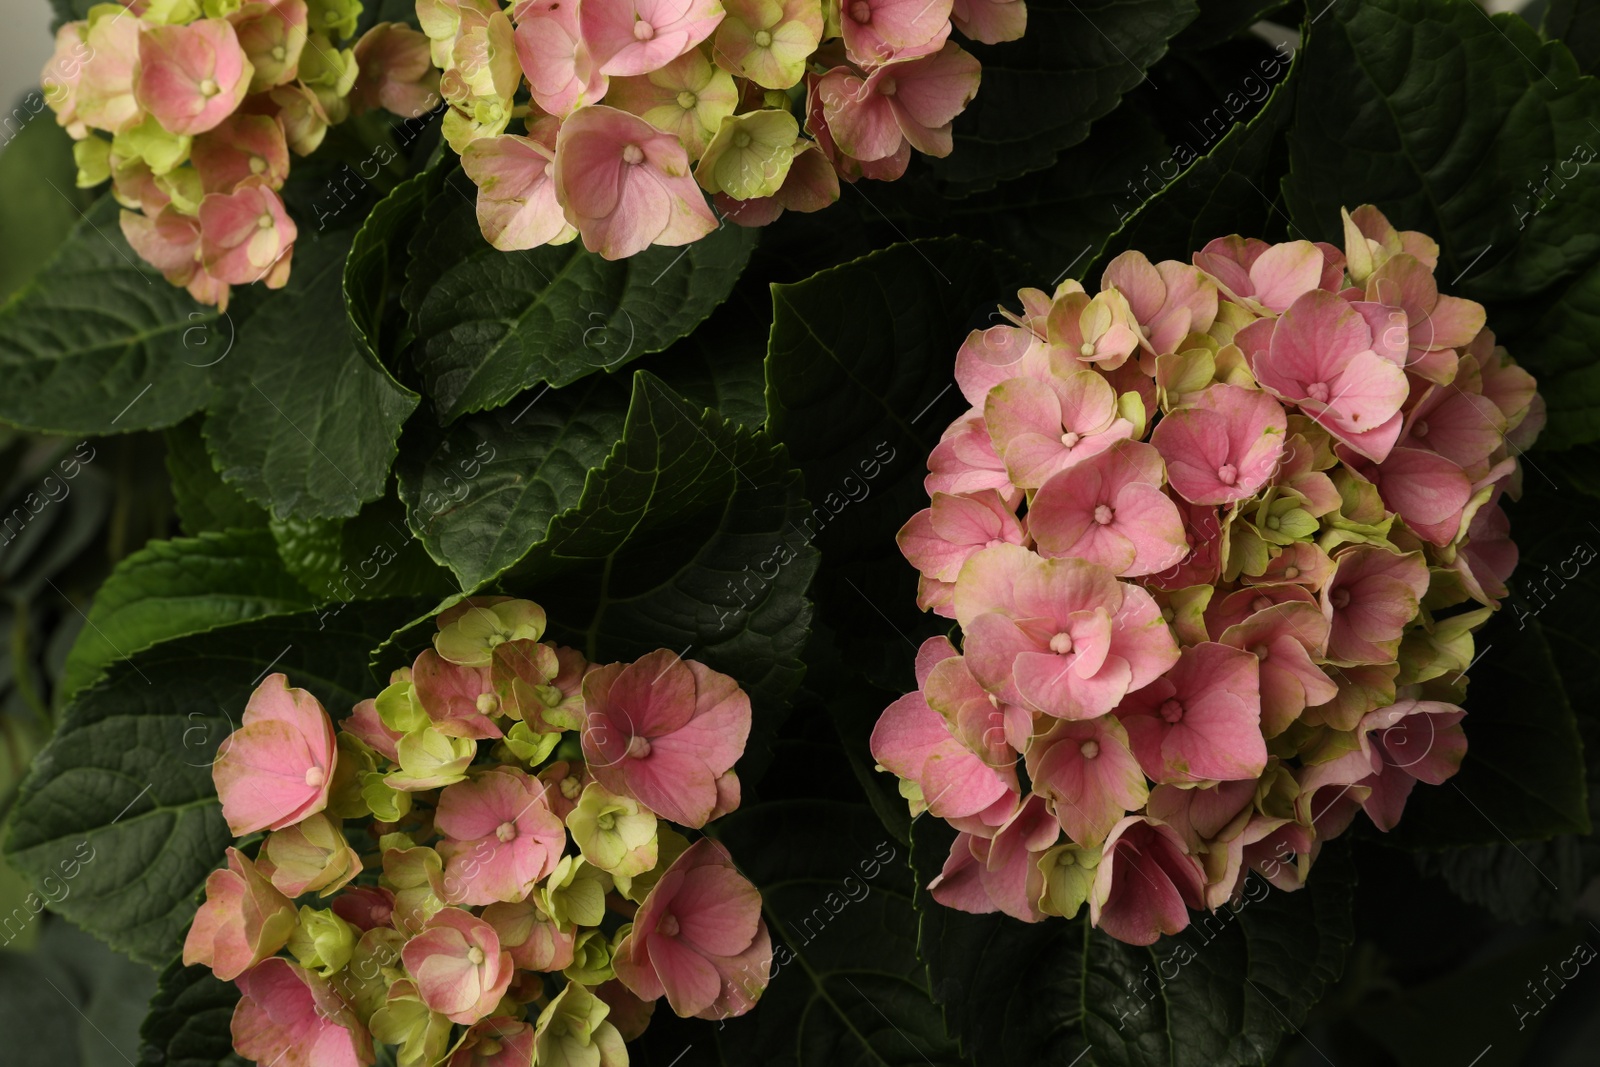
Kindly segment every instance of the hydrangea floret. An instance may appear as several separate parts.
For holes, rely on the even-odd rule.
[[[438,73],[428,61],[428,38],[404,24],[379,22],[354,40],[362,0],[126,0],[91,6],[86,18],[61,25],[40,82],[59,123],[73,138],[79,188],[91,188],[110,180],[124,236],[137,254],[200,302],[226,308],[232,286],[261,282],[273,289],[287,284],[298,230],[281,197],[293,154],[306,157],[320,145],[329,127],[370,109],[383,108],[407,118],[423,116],[439,104]]]
[[[478,188],[477,214],[484,237],[498,249],[517,250],[581,239],[584,247],[609,259],[625,258],[654,245],[685,245],[721,227],[719,216],[743,226],[765,226],[786,211],[814,212],[838,200],[841,181],[898,179],[909,164],[912,149],[941,158],[952,151],[952,123],[979,89],[978,59],[950,38],[954,30],[988,44],[1019,38],[1027,23],[1024,0],[672,0],[518,0],[505,8],[496,0],[418,0],[418,14],[449,106],[442,131]]]
[[[234,1048],[246,1060],[299,1067],[364,1067],[384,1057],[405,1067],[578,1063],[622,1067],[660,997],[679,1015],[720,1020],[750,1011],[767,985],[773,952],[757,889],[737,870],[725,846],[697,831],[740,804],[734,764],[743,753],[751,722],[749,699],[733,679],[663,649],[630,664],[589,664],[580,652],[543,641],[546,614],[533,602],[491,596],[469,600],[438,615],[433,645],[336,725],[312,695],[272,673],[252,693],[240,725],[221,745],[212,771],[227,825],[240,840],[210,877],[182,953],[185,964],[204,964],[241,991],[231,1025]]]
[[[895,774],[914,815],[929,812],[958,832],[947,861],[929,887],[935,900],[966,912],[1003,912],[1027,922],[1079,913],[1115,939],[1142,946],[1186,928],[1192,911],[1237,901],[1252,870],[1287,892],[1302,887],[1321,849],[1363,813],[1380,832],[1394,828],[1416,783],[1440,784],[1456,772],[1466,751],[1463,703],[1476,632],[1500,605],[1518,558],[1502,503],[1520,496],[1520,457],[1546,419],[1533,378],[1496,345],[1480,304],[1438,292],[1436,243],[1365,206],[1344,214],[1344,245],[1219,237],[1183,264],[1125,251],[1106,266],[1096,293],[1069,279],[1052,294],[1026,289],[1005,323],[971,333],[956,356],[955,379],[970,408],[950,425],[928,460],[930,505],[903,525],[898,544],[919,575],[918,606],[955,621],[960,642],[930,638],[915,659],[918,688],[883,711],[870,742],[880,769]]]

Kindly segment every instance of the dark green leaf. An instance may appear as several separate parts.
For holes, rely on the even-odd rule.
[[[608,375],[594,377],[561,390],[546,389],[506,408],[464,417],[445,429],[420,424],[406,433],[398,466],[400,496],[406,505],[411,526],[435,560],[451,569],[463,590],[474,591],[518,561],[547,535],[551,518],[577,505],[589,470],[600,466],[622,434],[628,398],[622,383]]]
[[[753,230],[730,225],[685,248],[654,247],[627,259],[609,262],[576,242],[512,253],[498,251],[483,238],[476,219],[471,182],[457,170],[444,178],[441,191],[429,204],[411,247],[411,264],[403,297],[416,335],[414,362],[441,417],[447,423],[463,414],[504,405],[523,390],[545,382],[557,388],[600,370],[613,371],[634,358],[663,350],[695,328],[730,292],[757,241]]]
[[[922,485],[926,459],[948,422],[966,407],[953,381],[954,357],[968,332],[997,322],[997,304],[1013,305],[1025,272],[1007,256],[965,239],[943,239],[896,246],[773,290],[774,318],[767,366],[769,426],[803,470],[812,507],[795,532],[824,551],[826,563],[817,587],[825,618],[849,642],[849,661],[885,688],[908,686],[916,639],[942,627],[915,608],[916,573],[899,554],[893,534],[928,501]]]
[[[121,561],[96,595],[85,626],[69,654],[58,688],[59,700],[68,700],[79,690],[95,681],[111,664],[164,641],[270,615],[288,614],[310,608],[313,598],[284,568],[271,535],[265,529],[205,533],[197,537],[155,542]]]
[[[1600,439],[1600,365],[1594,341],[1600,334],[1600,264],[1596,264],[1543,296],[1543,310],[1516,336],[1514,354],[1539,380],[1539,385],[1550,419],[1538,442],[1539,449],[1562,449]]]
[[[89,10],[94,6],[93,0],[51,0],[51,6],[55,15],[52,24],[52,29],[65,22],[76,20],[85,19]]]
[[[1570,966],[1573,977],[1593,955],[1593,931],[1582,926],[1542,934],[1533,933],[1474,955],[1465,965],[1414,987],[1392,992],[1362,1004],[1351,1013],[1350,1024],[1376,1039],[1388,1055],[1383,1061],[1402,1067],[1428,1067],[1456,1063],[1480,1067],[1519,1067],[1523,1065],[1581,1065],[1588,1057],[1587,1046],[1563,1041],[1572,1056],[1550,1056],[1551,1047],[1540,1039],[1542,1030],[1553,1030],[1558,1022],[1544,1011],[1549,997],[1561,994],[1566,983],[1552,984],[1549,977]],[[1587,1021],[1593,1014],[1582,993],[1573,993],[1567,1006]]]
[[[1170,183],[1141,205],[1109,239],[1086,276],[1093,277],[1113,256],[1131,248],[1143,252],[1153,261],[1172,258],[1187,262],[1192,254],[1214,238],[1236,233],[1259,237],[1267,232],[1275,210],[1268,167],[1270,157],[1293,114],[1293,74],[1283,76],[1284,59],[1274,55],[1260,61],[1259,74],[1263,88],[1277,78],[1286,78],[1273,88],[1265,106],[1246,123],[1232,125],[1209,152],[1197,159],[1189,142],[1181,142],[1157,171],[1184,168]]]
[[[241,995],[236,985],[217,979],[208,968],[200,965],[185,967],[175,959],[161,975],[158,988],[140,1032],[143,1045],[141,1064],[150,1067],[243,1067],[245,1062],[233,1053],[230,1026],[232,1013]]]
[[[1095,259],[1093,254],[1145,198],[1161,188],[1162,179],[1156,176],[1163,161],[1172,156],[1155,122],[1140,111],[1132,110],[1096,126],[1089,140],[1064,151],[1054,165],[1003,184],[983,196],[954,202],[950,213],[963,232],[1023,258],[1038,268],[1040,279],[1051,280],[1079,274]]]
[[[824,547],[873,553],[883,548],[883,530],[896,530],[916,510],[896,488],[908,484],[919,495],[924,461],[951,417],[964,407],[952,380],[956,353],[969,330],[992,325],[997,304],[1013,304],[1023,273],[1014,260],[983,245],[957,238],[901,244],[818,274],[802,282],[773,288],[774,317],[767,366],[769,427],[805,473],[809,496],[827,511],[816,511],[805,532],[814,537],[826,526]]]
[[[319,238],[342,231],[347,238],[356,231],[384,196],[411,173],[396,135],[407,136],[411,125],[392,124],[385,111],[368,111],[329,127],[317,150],[307,157],[295,159],[288,179],[279,192],[290,215],[299,221],[301,236]]]
[[[1597,468],[1591,447],[1541,456],[1525,476],[1524,499],[1508,507],[1522,559],[1511,580],[1505,628],[1517,639],[1524,637],[1515,624],[1538,626],[1556,670],[1521,693],[1511,706],[1530,710],[1535,700],[1542,705],[1563,700],[1573,708],[1587,772],[1588,806],[1592,826],[1600,798],[1600,654],[1588,632],[1600,584],[1592,570],[1598,536],[1589,522],[1596,509],[1585,493],[1600,493],[1592,481]],[[1562,834],[1546,841],[1525,840],[1515,844],[1497,835],[1486,844],[1418,857],[1425,870],[1438,872],[1459,896],[1489,909],[1506,921],[1524,923],[1538,918],[1570,921],[1585,886],[1600,869],[1600,842],[1591,834]],[[1471,746],[1479,745],[1474,720],[1490,698],[1475,681],[1469,691],[1467,729]],[[1558,757],[1547,755],[1535,778],[1555,772],[1562,780],[1572,777],[1570,749]],[[1493,638],[1471,676],[1479,680],[1483,668],[1509,649]]]
[[[1582,71],[1592,74],[1600,65],[1600,5],[1590,0],[1550,0],[1545,10],[1542,29],[1546,38],[1559,38],[1572,50]]]
[[[1600,498],[1600,446],[1585,445],[1559,452],[1547,452],[1540,450],[1532,460],[1525,454],[1523,458],[1524,465],[1532,467],[1536,462],[1535,473],[1551,479],[1550,484],[1559,484],[1563,489],[1570,488],[1592,497]],[[1586,500],[1583,506],[1593,506]]]
[[[1528,618],[1520,628],[1512,612],[1504,611],[1477,635],[1476,651],[1482,656],[1471,672],[1464,725],[1470,745],[1459,774],[1441,787],[1414,789],[1403,822],[1387,836],[1395,845],[1432,847],[1540,839],[1563,833],[1590,831],[1582,754],[1573,714],[1539,620]]]
[[[866,807],[833,802],[809,801],[762,805],[742,810],[717,824],[718,834],[742,869],[762,891],[764,909],[774,943],[774,976],[756,1012],[727,1024],[717,1038],[725,1063],[792,1067],[837,1067],[844,1064],[879,1067],[951,1067],[968,1064],[945,1033],[916,949],[917,924],[903,846],[885,833]]]
[[[1440,0],[1339,0],[1314,24],[1305,45],[1296,123],[1289,139],[1292,168],[1284,186],[1295,224],[1313,239],[1340,240],[1339,208],[1374,202],[1398,227],[1422,230],[1440,242],[1439,279],[1446,288],[1471,271],[1466,293],[1480,299],[1519,297],[1537,292],[1600,256],[1600,183],[1578,180],[1574,152],[1594,160],[1600,137],[1588,121],[1600,111],[1600,83],[1580,77],[1571,53],[1560,43],[1542,43],[1527,22],[1511,14],[1488,16],[1478,5]]]
[[[399,295],[404,283],[405,249],[409,235],[415,231],[431,192],[432,174],[424,171],[401,183],[374,208],[356,233],[344,268],[343,281],[345,304],[358,345],[373,367],[388,373],[384,357],[398,348],[394,338],[384,333],[386,324],[403,325],[404,321],[398,314]]]
[[[191,537],[204,532],[219,532],[230,528],[243,529],[266,528],[268,514],[221,479],[214,466],[200,429],[201,419],[193,419],[165,431],[163,436],[167,447],[166,465],[171,484],[176,512],[184,532]]]
[[[1423,871],[1440,875],[1460,898],[1482,906],[1507,923],[1526,924],[1541,920],[1571,920],[1580,894],[1591,876],[1600,870],[1600,844],[1587,837],[1564,835],[1546,841],[1510,842],[1417,854]]]
[[[432,561],[423,545],[406,528],[405,509],[393,494],[364,505],[358,516],[348,519],[273,520],[271,527],[281,557],[288,570],[321,601],[334,603],[325,612],[342,610],[337,604],[399,596],[441,597],[455,589],[448,573]]]
[[[32,950],[39,939],[40,924],[34,909],[41,911],[46,905],[25,877],[13,870],[0,856],[0,912],[1,950],[20,953]],[[5,723],[11,733],[0,752],[0,811],[8,807],[27,766],[45,742],[44,731],[37,729],[29,719],[18,716]],[[0,961],[6,957],[0,951]]]
[[[1252,25],[1289,6],[1288,0],[1199,0],[1199,15],[1172,43],[1174,49],[1196,51],[1213,47],[1248,31]]]
[[[741,286],[709,319],[651,362],[650,369],[687,400],[717,411],[726,421],[754,430],[764,426],[766,418],[764,362],[771,322],[771,307],[766,284],[761,284],[758,302],[753,291],[756,286]]]
[[[755,722],[740,776],[758,777],[770,756],[768,747],[804,670],[800,658],[812,613],[806,596],[818,555],[798,531],[807,509],[786,452],[764,435],[726,424],[714,412],[700,412],[646,371],[637,371],[623,427],[608,455],[583,476],[569,458],[562,458],[549,485],[517,498],[512,472],[494,473],[501,461],[498,451],[465,486],[465,514],[477,516],[479,483],[504,495],[508,515],[533,514],[558,492],[568,496],[582,477],[577,501],[551,517],[541,539],[492,585],[497,591],[534,598],[546,608],[555,640],[578,647],[594,662],[628,659],[665,647],[735,677],[751,697]],[[401,666],[428,640],[434,624],[424,616],[395,635],[374,653],[379,671]],[[462,436],[458,456],[472,457],[480,440],[500,449],[504,438]],[[485,524],[480,541],[464,538],[477,552],[493,531]],[[511,549],[496,544],[496,559],[511,558]],[[528,421],[549,398],[539,400],[523,421]],[[524,470],[541,461],[522,460]]]
[[[996,182],[1049,166],[1061,151],[1087,138],[1090,124],[1115,109],[1124,94],[1145,79],[1145,71],[1166,53],[1169,40],[1190,23],[1198,12],[1193,0],[1035,0],[1027,5],[1028,29],[1022,39],[991,45],[961,42],[982,64],[982,79],[975,101],[955,120],[953,152],[945,158],[931,161],[935,172],[957,195],[992,189]]]
[[[218,865],[233,838],[223,820],[209,769],[217,746],[236,725],[251,690],[269,670],[287,673],[290,684],[309,689],[337,719],[378,687],[366,664],[366,651],[420,609],[416,603],[383,602],[351,610],[321,624],[314,613],[257,620],[160,644],[114,665],[100,684],[79,694],[66,711],[52,741],[37,760],[12,811],[5,848],[9,863],[39,886],[48,878],[65,879],[73,888],[53,909],[119,950],[154,966],[176,956],[207,874]]]
[[[1213,915],[1194,913],[1189,929],[1144,948],[1124,944],[1088,927],[1085,914],[1028,925],[1000,914],[971,915],[943,907],[924,892],[918,892],[919,948],[950,1026],[984,1063],[1024,1063],[1038,1067],[1228,1067],[1267,1063],[1281,1040],[1297,1026],[1340,973],[1353,932],[1350,904],[1354,873],[1345,848],[1324,848],[1302,891],[1287,894],[1251,874],[1237,908],[1226,905]],[[944,825],[925,818],[913,826],[912,857],[921,885],[937,874],[949,850],[952,832]]]
[[[1476,664],[1470,669],[1464,726],[1470,746],[1459,774],[1440,788],[1417,787],[1410,799],[1403,822],[1384,839],[1402,845],[1446,846],[1516,842],[1590,831],[1583,748],[1574,711],[1593,719],[1600,704],[1600,658],[1590,637],[1593,606],[1600,590],[1593,567],[1600,538],[1589,520],[1594,510],[1585,497],[1551,482],[1534,457],[1525,457],[1525,496],[1506,507],[1522,558],[1508,584],[1510,593],[1497,617],[1475,637]]]
[[[212,332],[225,326],[215,308],[203,307],[139,260],[120,234],[117,203],[107,196],[91,208],[35,279],[0,308],[0,419],[28,428],[70,434],[107,433],[164,427],[176,423],[206,403],[210,386],[206,369],[212,358],[202,347]]]
[[[5,141],[0,156],[0,246],[8,251],[0,263],[0,300],[19,289],[40,269],[81,218],[81,210],[92,202],[93,194],[75,187],[76,169],[72,153],[72,140],[56,122],[43,93],[35,88],[22,95],[4,118]]]
[[[636,538],[677,526],[711,508],[724,508],[743,475],[738,460],[776,452],[751,434],[728,429],[714,412],[698,412],[651,373],[637,371],[620,440],[586,483],[577,506],[560,514],[522,573],[535,572],[561,560],[603,560],[613,556]]]
[[[1510,595],[1502,610],[1507,629],[1518,631],[1536,621],[1559,674],[1560,688],[1574,711],[1592,728],[1600,723],[1600,646],[1593,638],[1593,611],[1600,598],[1600,570],[1595,565],[1600,546],[1593,495],[1596,470],[1592,448],[1550,457],[1589,463],[1581,469],[1583,482],[1570,476],[1571,467],[1545,463],[1546,457],[1524,456],[1524,498],[1506,506],[1521,559],[1509,582]],[[1600,746],[1589,748],[1589,756],[1600,770]],[[1507,702],[1521,711],[1521,702],[1514,697]],[[1480,651],[1493,641],[1487,639],[1479,644]]]
[[[633,658],[660,647],[670,648],[736,678],[751,697],[755,721],[741,773],[758,777],[767,757],[767,746],[804,671],[800,658],[812,611],[806,595],[818,556],[798,529],[807,511],[798,476],[785,451],[764,435],[726,425],[715,413],[697,411],[645,371],[635,373],[633,395],[622,436],[602,466],[589,472],[579,504],[552,519],[548,535],[501,583],[509,592],[524,592],[544,604],[568,641],[584,648],[591,661]]]
[[[354,515],[363,503],[382,495],[402,423],[419,402],[417,396],[399,385],[358,350],[344,307],[340,282],[350,237],[346,233],[298,243],[290,285],[267,301],[241,328],[237,343],[219,368],[220,388],[205,424],[205,434],[225,480],[281,518],[336,518]]]
[[[801,715],[827,716],[831,721],[850,771],[876,816],[897,842],[909,846],[911,817],[894,777],[875,770],[869,739],[881,714],[898,696],[855,677],[836,634],[825,623],[817,622],[806,650],[807,679],[795,702]]]
[[[403,23],[414,29],[419,28],[415,3],[410,0],[371,0],[364,4],[355,37],[359,39],[370,26],[378,22],[394,22]]]

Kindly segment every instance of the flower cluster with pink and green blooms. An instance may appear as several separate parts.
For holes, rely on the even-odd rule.
[[[110,180],[114,197],[122,205],[121,230],[139,256],[201,302],[226,309],[231,286],[263,282],[271,289],[287,284],[297,230],[279,194],[290,170],[290,152],[305,157],[319,146],[329,126],[375,107],[413,118],[436,106],[438,75],[429,62],[426,37],[400,24],[378,23],[352,43],[362,0],[128,0],[91,6],[86,19],[61,25],[40,82],[59,122],[75,140],[78,185],[86,189]]]
[[[400,1067],[526,1067],[530,1063],[626,1067],[626,1042],[643,1032],[661,996],[679,1016],[721,1019],[748,1012],[765,987],[773,953],[757,889],[736,869],[726,848],[707,836],[691,841],[668,822],[695,831],[739,806],[740,786],[734,770],[752,723],[748,698],[733,679],[662,649],[629,664],[593,665],[574,649],[544,643],[545,613],[531,601],[502,598],[475,599],[439,614],[435,640],[375,698],[360,702],[337,729],[317,700],[273,673],[251,695],[240,725],[219,747],[213,774],[227,826],[239,839],[265,833],[254,858],[229,847],[226,867],[213,872],[182,953],[185,964],[204,964],[243,993],[232,1018],[233,1047],[244,1058],[281,1067],[356,1067],[375,1063],[374,1041],[393,1047]]]
[[[838,200],[840,180],[899,178],[913,150],[940,157],[952,150],[951,123],[978,91],[979,61],[949,38],[953,27],[974,40],[992,43],[1021,37],[1027,20],[1023,0],[518,0],[506,11],[497,0],[417,0],[418,15],[443,74],[440,89],[450,106],[443,132],[478,188],[477,211],[482,233],[497,249],[516,250],[581,238],[586,248],[610,260],[630,256],[652,245],[687,245],[720,227],[705,194],[728,219],[745,226],[767,225],[786,210],[814,212]],[[507,132],[516,118],[525,132]]]
[[[1480,304],[1438,292],[1436,243],[1365,206],[1344,214],[1344,245],[1220,237],[1183,264],[1126,252],[1107,265],[1096,294],[1069,280],[1052,295],[1025,289],[1009,324],[971,333],[956,358],[955,378],[971,408],[947,428],[928,461],[931,505],[904,524],[898,544],[920,574],[919,605],[959,624],[962,648],[941,637],[926,641],[915,660],[919,689],[894,702],[879,719],[870,746],[881,768],[896,775],[914,813],[932,812],[959,832],[931,895],[950,907],[1035,921],[1088,909],[1089,922],[1120,941],[1143,945],[1187,927],[1190,909],[1215,909],[1238,896],[1251,869],[1286,891],[1301,887],[1322,847],[1363,812],[1380,831],[1394,827],[1416,782],[1438,785],[1456,772],[1466,750],[1461,707],[1476,631],[1498,607],[1518,556],[1501,499],[1520,495],[1519,459],[1545,420],[1533,378],[1496,345]]]

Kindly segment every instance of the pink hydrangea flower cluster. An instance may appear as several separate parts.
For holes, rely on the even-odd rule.
[[[352,43],[361,0],[127,0],[94,6],[86,19],[62,25],[40,81],[59,122],[76,141],[77,184],[85,189],[109,180],[122,211],[121,230],[137,254],[200,302],[226,308],[231,286],[259,282],[276,289],[287,283],[297,229],[278,193],[289,175],[291,152],[305,157],[319,146],[329,126],[376,106],[412,118],[436,106],[438,75],[429,62],[426,37],[400,24],[380,22]]]
[[[526,1067],[530,1062],[626,1067],[626,1042],[643,1032],[660,997],[679,1015],[719,1020],[750,1011],[771,974],[772,949],[757,891],[713,838],[690,840],[668,822],[696,831],[740,804],[736,763],[751,729],[749,699],[732,679],[663,649],[629,664],[591,665],[578,651],[542,642],[545,613],[529,600],[475,599],[440,614],[434,644],[336,727],[315,698],[273,673],[254,691],[238,727],[219,748],[213,771],[224,818],[235,837],[266,833],[253,860],[237,847],[212,875],[182,953],[185,964],[204,964],[243,992],[232,1020],[233,1046],[246,1059],[289,1067],[358,1067],[375,1063],[374,1042],[397,1047],[394,1063],[456,1067]]]
[[[951,123],[978,91],[978,60],[950,39],[953,28],[989,44],[1021,37],[1027,18],[1022,0],[520,0],[504,10],[497,0],[418,0],[419,20],[431,41],[448,103],[444,134],[478,187],[477,214],[484,235],[497,249],[516,250],[581,238],[586,248],[614,260],[656,245],[686,245],[720,227],[707,193],[724,216],[743,226],[765,226],[787,210],[816,211],[838,200],[840,180],[899,178],[913,150],[942,157],[952,149]]]
[[[929,460],[930,504],[899,531],[901,551],[920,573],[919,606],[958,622],[963,646],[932,638],[917,655],[918,690],[892,703],[877,723],[871,748],[881,768],[896,774],[915,814],[927,810],[959,831],[932,895],[950,907],[1035,921],[1088,908],[1089,922],[1126,943],[1147,944],[1187,926],[1190,908],[1214,909],[1238,895],[1252,868],[1286,891],[1300,888],[1320,850],[1362,811],[1380,831],[1394,827],[1416,782],[1438,784],[1454,774],[1466,750],[1461,708],[1475,632],[1499,605],[1517,556],[1501,501],[1520,492],[1519,455],[1545,421],[1533,378],[1493,342],[1481,305],[1437,291],[1437,244],[1365,206],[1345,215],[1345,246],[1221,237],[1183,263],[1126,252],[1108,264],[1096,294],[1069,280],[1052,295],[1025,289],[1007,324],[971,333],[956,358],[956,381],[972,408],[949,426]]]

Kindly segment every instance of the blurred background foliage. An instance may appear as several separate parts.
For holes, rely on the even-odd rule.
[[[153,538],[170,537],[176,530],[161,434],[141,433],[83,441],[0,429],[0,819],[4,818],[26,769],[54,726],[54,685],[95,590],[118,561]],[[39,897],[0,857],[0,919],[25,913],[29,921],[0,929],[0,1033],[9,1034],[6,1061],[68,1066],[123,1064],[138,1046],[137,1031],[155,987],[155,974],[50,914],[36,914]],[[51,121],[35,121],[12,133],[0,160],[0,299],[23,285],[61,242],[91,198],[75,187],[70,138]]]

